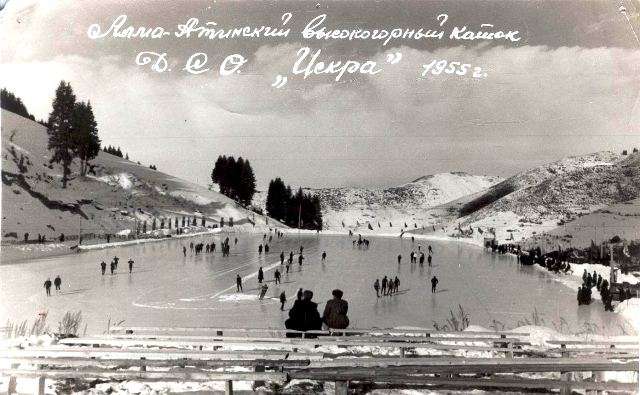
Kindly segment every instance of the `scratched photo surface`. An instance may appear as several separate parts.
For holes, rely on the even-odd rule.
[[[640,266],[640,4],[637,0],[607,1],[229,1],[70,1],[0,0],[0,86],[2,90],[2,204],[0,268],[0,325],[8,339],[21,322],[46,321],[51,333],[60,333],[65,318],[80,311],[76,336],[102,335],[112,325],[139,327],[286,328],[299,290],[311,290],[321,318],[336,288],[348,303],[349,328],[416,328],[496,331],[535,327],[556,333],[636,336],[640,327],[637,276]]]

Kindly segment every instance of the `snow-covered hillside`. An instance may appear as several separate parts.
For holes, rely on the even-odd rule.
[[[406,223],[409,228],[426,226],[439,221],[436,217],[429,212],[429,208],[435,207],[468,195],[482,191],[503,180],[495,176],[478,176],[457,172],[424,176],[412,182],[391,188],[331,188],[303,189],[307,193],[317,194],[321,199],[324,229],[329,230],[346,232],[350,229],[354,231],[371,232],[368,227],[369,223],[375,232],[390,233],[399,233]],[[264,208],[267,195],[263,192],[254,200],[254,204]]]
[[[255,219],[257,229],[265,228],[265,219],[239,206],[230,199],[219,193],[136,163],[102,152],[92,161],[94,172],[83,177],[79,175],[78,167],[73,165],[72,178],[66,190],[61,187],[61,168],[56,163],[50,167],[46,128],[37,123],[2,109],[2,241],[22,240],[26,232],[31,240],[37,239],[38,234],[46,235],[47,239],[58,238],[63,232],[66,236],[77,235],[81,228],[83,234],[116,233],[133,229],[136,223],[146,221],[150,231],[153,218],[157,218],[158,226],[163,218],[168,222],[169,218],[197,216],[199,226],[203,216],[207,225],[218,224],[223,217],[228,224],[229,218],[233,218],[235,227],[253,229],[251,222]]]
[[[592,154],[566,158],[562,160],[538,167],[514,176],[492,187],[484,193],[461,205],[459,213],[463,217],[451,221],[447,229],[448,233],[455,231],[459,223],[463,229],[470,227],[495,228],[498,239],[519,241],[550,232],[583,216],[619,203],[633,200],[640,196],[640,154],[636,153],[624,156],[610,152],[599,152]],[[586,229],[590,234],[594,234],[594,228]]]

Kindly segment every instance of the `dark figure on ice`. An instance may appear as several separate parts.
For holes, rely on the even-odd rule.
[[[114,256],[113,261],[115,265],[116,270],[118,265],[119,260],[120,259],[116,256]]]
[[[100,265],[101,267],[101,271],[102,275],[104,275],[106,270],[106,264],[103,260]]]
[[[113,275],[115,270],[115,263],[113,262],[111,262],[110,267],[111,275]]]
[[[193,242],[191,242],[190,245],[190,251],[193,252],[194,246]]]
[[[328,301],[327,300],[322,318],[323,323],[331,329],[344,329],[348,327],[349,323],[349,319],[347,315],[348,311],[348,302],[342,299],[343,293],[340,289],[336,289],[332,291],[333,299]]]
[[[387,289],[388,281],[387,276],[383,276],[385,277],[382,280],[382,285],[381,289],[382,295],[387,295]]]
[[[280,283],[281,283],[280,277],[281,279],[281,274],[278,269],[276,269],[274,274],[275,282],[276,285]]]
[[[285,258],[283,250],[280,255],[280,263],[281,265],[284,264],[284,260]]]
[[[263,300],[268,290],[268,286],[266,283],[262,285],[259,297],[259,300]]]
[[[234,245],[237,245],[238,240],[237,236],[234,240]],[[213,245],[215,246],[215,244]],[[215,249],[215,247],[213,248]]]
[[[183,246],[183,256],[187,257],[186,256],[186,246]]]
[[[321,260],[324,262],[326,259],[326,255],[327,257],[326,251],[323,251]]]
[[[128,262],[129,268],[129,273],[133,273],[132,272],[134,261],[130,258]]]
[[[265,254],[269,252],[269,245],[267,244],[266,243],[264,248]]]
[[[260,267],[258,271],[258,282],[261,283],[262,283],[262,282],[264,278],[264,276],[262,267]]]
[[[397,276],[396,276],[393,282],[393,287],[394,293],[397,293],[399,289],[400,281]]]
[[[438,280],[436,276],[434,275],[431,280],[432,288],[432,293],[435,293],[436,291],[436,287],[439,281]]]
[[[242,281],[242,279],[240,275],[238,273],[236,277],[236,282],[237,292],[243,292]]]
[[[50,289],[52,285],[50,278],[48,278],[44,283],[44,287],[46,291],[46,295],[49,296],[50,296]]]
[[[397,258],[398,264],[402,263],[401,262],[402,256],[399,254]]]
[[[303,291],[303,296],[301,300],[296,300],[289,312],[289,318],[285,322],[285,326],[287,329],[299,331],[320,330],[322,325],[322,320],[318,311],[316,303],[312,302],[313,292],[309,290]],[[292,333],[288,333],[286,337],[301,337],[301,334]]]
[[[428,248],[428,253],[430,254],[434,253],[433,252],[431,245],[429,245]]]
[[[424,253],[420,253],[419,262],[420,265],[423,265],[425,260],[425,257]]]
[[[260,244],[258,250],[259,254],[262,254],[263,248],[262,244]]]
[[[293,257],[294,255],[292,251],[291,251],[289,255],[289,262],[292,263],[293,263]]]
[[[428,260],[428,265],[431,266],[432,264],[432,255],[428,255],[427,262]]]
[[[303,266],[302,265],[304,258],[302,254],[300,254],[298,260],[299,266]]]
[[[296,294],[297,300],[302,300],[303,296],[303,289],[301,288],[299,288],[297,292],[297,296]]]
[[[300,248],[300,254],[304,253],[303,252],[304,247],[301,245]],[[311,292],[310,290],[309,292]]]
[[[62,283],[61,279],[59,275],[58,274],[54,280],[54,284],[56,292],[57,291],[61,291],[61,283]]]
[[[282,310],[283,312],[286,301],[286,296],[285,291],[282,291],[279,297],[279,298],[281,305],[281,312]]]
[[[376,279],[373,286],[376,292],[377,297],[381,296],[380,295],[379,290],[380,292],[380,284],[379,279]]]

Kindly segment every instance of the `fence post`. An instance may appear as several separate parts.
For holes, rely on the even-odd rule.
[[[335,395],[348,395],[348,391],[349,383],[348,381],[336,381],[335,384]]]
[[[233,390],[233,381],[229,380],[225,382],[225,395],[233,395],[234,391]]]
[[[16,390],[17,380],[15,376],[11,376],[9,379],[8,388],[8,392],[7,390],[8,395],[11,395],[16,392]],[[19,366],[19,364],[11,364],[11,369],[17,369]]]
[[[566,382],[568,383],[561,386],[560,391],[560,395],[570,395],[572,391],[571,388],[570,382],[572,381],[573,377],[573,372],[560,372],[561,374],[561,381]],[[569,353],[566,351],[562,351],[561,354],[562,357],[565,358],[569,356]],[[561,344],[561,349],[566,349],[566,344]]]
[[[261,380],[254,381],[253,388],[254,390],[259,387],[265,385],[265,382]],[[255,367],[255,371],[256,373],[260,373],[265,372],[265,366],[263,365],[256,365]]]

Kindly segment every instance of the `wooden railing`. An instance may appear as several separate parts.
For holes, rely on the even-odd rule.
[[[10,377],[9,394],[15,390],[16,377],[38,378],[37,394],[43,394],[45,379],[169,381],[224,381],[226,394],[233,394],[233,382],[244,381],[254,382],[254,387],[269,382],[275,385],[284,385],[291,379],[302,379],[335,382],[337,395],[345,395],[349,388],[363,384],[384,386],[455,389],[485,388],[530,389],[559,389],[564,394],[573,389],[586,390],[635,391],[638,385],[638,354],[637,339],[628,337],[609,340],[591,341],[572,338],[549,341],[543,346],[531,346],[526,333],[498,332],[447,332],[423,330],[409,330],[363,329],[343,331],[340,336],[324,331],[307,332],[316,338],[286,338],[287,334],[301,334],[294,331],[264,329],[204,328],[112,328],[112,333],[88,338],[67,338],[52,347],[0,350],[0,362],[12,368],[0,369],[0,374]],[[603,372],[630,372],[631,382],[604,381]],[[522,378],[518,374],[547,372],[557,374],[544,379]],[[573,374],[591,372],[593,379],[577,380]],[[469,358],[467,351],[482,351],[482,358]],[[240,367],[251,368],[252,372],[229,371]],[[334,358],[347,351],[351,358]]]

